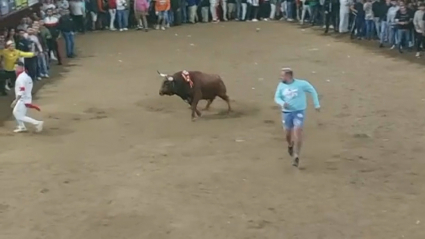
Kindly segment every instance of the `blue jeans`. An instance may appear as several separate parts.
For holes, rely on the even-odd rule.
[[[410,39],[410,31],[407,29],[398,29],[397,34],[398,38],[398,42],[397,46],[400,47],[403,45],[405,46],[403,47],[408,47]]]
[[[118,28],[120,29],[127,28],[128,26],[128,14],[125,12],[128,10],[117,10],[116,15],[117,13],[117,18]]]
[[[367,39],[371,39],[374,31],[374,21],[372,20],[365,20],[366,35],[365,33],[365,35]]]
[[[187,15],[187,10],[186,1],[184,0],[182,2],[181,9],[182,23],[186,23],[188,18]]]
[[[171,10],[170,9],[167,13],[167,22],[168,24],[173,25],[174,23],[174,12]]]
[[[64,36],[66,48],[66,52],[68,57],[72,57],[74,54],[74,33],[72,32],[62,32],[63,37]]]
[[[293,8],[294,2],[292,1],[286,1],[286,16],[288,19],[292,19],[294,18],[293,13]]]
[[[294,128],[302,128],[304,124],[305,118],[305,111],[303,110],[298,110],[300,111],[286,112],[282,112],[282,122],[285,128],[285,129],[290,130]]]
[[[242,5],[241,0],[236,0],[236,18],[238,19],[242,19]]]
[[[47,63],[46,54],[49,54],[47,53],[41,53],[37,55],[37,64],[38,70],[37,72],[39,77],[50,74],[49,73]]]
[[[397,45],[399,41],[398,39],[397,28],[394,26],[389,26],[389,41],[391,45]]]
[[[383,43],[388,41],[389,35],[388,37],[389,33],[389,25],[386,21],[382,21],[381,23],[380,36],[380,43],[383,44]]]

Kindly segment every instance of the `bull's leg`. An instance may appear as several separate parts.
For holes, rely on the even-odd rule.
[[[209,99],[207,104],[205,108],[203,109],[206,111],[208,111],[210,107],[210,106],[214,100],[214,97],[213,99]]]
[[[226,102],[228,106],[228,113],[230,113],[232,111],[229,98],[226,94],[222,94],[224,95],[219,95],[219,97],[225,101],[226,101]]]
[[[193,122],[194,121],[196,120],[195,113],[195,111],[197,115],[200,116],[201,114],[197,109],[197,105],[199,101],[201,98],[201,96],[197,94],[198,95],[195,95],[191,105],[192,112],[191,117]]]

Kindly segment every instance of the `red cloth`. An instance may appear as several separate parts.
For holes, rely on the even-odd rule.
[[[41,108],[40,110],[39,106],[32,104],[26,104],[24,105],[28,108],[38,110],[36,111],[41,111]]]
[[[109,7],[108,5],[109,9],[116,9],[117,7],[117,0],[110,0],[108,3]]]

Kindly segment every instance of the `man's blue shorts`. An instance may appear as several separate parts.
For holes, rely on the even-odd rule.
[[[282,121],[285,128],[289,130],[295,128],[302,128],[304,124],[305,118],[305,111],[303,110],[299,110],[301,111],[286,112],[282,112]]]

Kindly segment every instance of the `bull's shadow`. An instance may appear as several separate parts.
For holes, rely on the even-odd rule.
[[[221,104],[217,104],[214,108],[214,105],[212,105],[209,111],[200,111],[203,113],[199,120],[211,120],[228,119],[246,117],[256,115],[258,114],[260,110],[258,107],[254,106],[251,103],[250,105],[241,103],[242,102],[231,101],[232,110],[233,111],[229,112],[225,108],[221,108]]]

